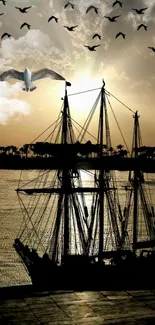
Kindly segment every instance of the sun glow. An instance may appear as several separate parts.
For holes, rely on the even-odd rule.
[[[82,127],[87,119],[90,112],[91,112],[95,102],[100,93],[103,83],[101,78],[96,79],[92,78],[91,78],[89,74],[84,74],[82,75],[78,74],[73,80],[69,80],[67,81],[71,81],[71,87],[67,88],[71,116],[74,120],[74,122],[77,121],[81,126]],[[88,128],[88,133],[85,134],[85,140],[90,140],[94,142],[94,136],[96,140],[97,134],[97,130],[96,125],[98,125],[99,114],[100,104],[100,98],[99,101],[95,111]],[[81,131],[81,128],[77,125],[76,124],[77,130]],[[93,136],[92,138],[90,134],[94,135]]]
[[[87,117],[99,93],[102,86],[102,80],[96,79],[91,79],[88,75],[84,75],[84,76],[78,78],[74,81],[73,79],[73,81],[70,88],[68,88],[69,102],[72,109],[72,113],[77,116],[81,115],[81,117]],[[88,92],[88,90],[94,90],[92,89],[96,89],[96,90]],[[76,94],[74,95],[72,97],[72,94]]]

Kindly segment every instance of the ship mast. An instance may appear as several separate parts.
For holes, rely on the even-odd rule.
[[[65,159],[62,172],[62,187],[64,190],[64,234],[64,262],[67,256],[69,252],[69,217],[68,198],[68,193],[67,189],[69,185],[70,181],[69,180],[69,175],[67,159]],[[67,141],[68,129],[67,125],[68,107],[67,87],[66,83],[65,82],[65,94],[64,101],[63,116],[62,135],[61,143],[65,146],[67,145]],[[65,158],[67,155],[64,156],[64,157]],[[66,151],[65,149],[64,152]]]
[[[104,170],[102,165],[103,159],[102,161],[103,151],[103,140],[104,124],[103,126],[104,120],[104,108],[105,96],[104,89],[105,83],[103,79],[103,85],[101,91],[101,95],[100,114],[99,127],[100,151],[100,166],[99,183],[100,191],[99,195],[99,199],[100,205],[99,203],[100,208],[99,213],[99,261],[103,260],[102,259],[102,256],[104,244]]]
[[[136,168],[135,167],[134,174],[134,202],[133,219],[133,252],[135,252],[137,240],[137,225],[138,219],[137,221],[138,213],[138,178],[139,174]],[[134,122],[134,154],[135,162],[138,156],[138,120],[139,116],[137,110],[134,116],[135,121]]]

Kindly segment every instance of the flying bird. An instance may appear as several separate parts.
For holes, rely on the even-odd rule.
[[[32,91],[36,89],[37,87],[31,82],[33,81],[48,77],[52,79],[59,80],[66,80],[61,75],[52,70],[45,68],[42,69],[34,72],[32,72],[26,67],[24,71],[25,72],[22,72],[12,69],[6,71],[0,75],[0,81],[5,81],[12,78],[24,81],[24,83],[21,89],[28,92],[29,90]]]
[[[4,6],[6,2],[5,0],[0,0],[3,4]]]
[[[119,4],[121,8],[123,3],[119,1],[115,1],[112,6],[114,7],[116,4]]]
[[[11,34],[5,33],[1,36],[1,40],[2,39],[6,36],[9,38],[13,36],[9,35]]]
[[[0,13],[0,16],[4,14],[5,13]]]
[[[154,52],[155,52],[155,48],[153,47],[147,47],[150,49]]]
[[[27,13],[27,11],[26,10],[31,8],[33,6],[28,6],[30,7],[19,8],[21,7],[14,7],[17,9],[22,13]]]
[[[110,16],[103,16],[108,19],[109,19],[110,22],[117,22],[116,18],[120,17],[122,15],[117,15],[119,16],[108,17]]]
[[[98,45],[91,46],[83,45],[86,47],[91,51],[96,51],[96,49],[95,48],[100,46],[100,44]]]
[[[144,12],[143,11],[149,8],[147,6],[146,8],[138,9],[133,9],[132,7],[132,10],[136,11],[137,14],[144,14]]]
[[[73,9],[76,7],[70,2],[69,2],[65,4],[64,9],[68,7],[69,6],[71,6],[72,10]]]
[[[78,25],[72,26],[71,27],[67,26],[62,26],[68,29],[70,31],[74,31],[74,27],[75,28],[79,26]]]
[[[147,32],[147,30],[148,26],[144,25],[145,24],[141,24],[137,27],[137,31],[138,30],[143,27]]]
[[[126,35],[124,33],[120,32],[116,34],[115,38],[119,38],[117,37],[122,36],[125,40]]]
[[[24,26],[27,26],[28,29],[30,29],[31,25],[27,24],[29,23],[24,22],[20,27],[21,30]]]
[[[50,22],[53,18],[57,24],[58,22],[58,18],[52,15],[53,16],[49,17],[48,22]]]
[[[88,7],[86,11],[86,15],[91,9],[95,9],[94,10],[96,13],[97,15],[98,13],[99,8],[98,10],[98,8],[92,5]]]
[[[92,39],[96,38],[97,36],[98,38],[99,39],[101,40],[101,36],[97,33],[93,35]]]

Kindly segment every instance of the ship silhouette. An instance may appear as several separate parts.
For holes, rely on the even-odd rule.
[[[78,136],[75,135],[69,104],[69,99],[66,84],[62,107],[58,118],[53,125],[53,129],[47,138],[52,140],[55,133],[55,143],[61,143],[61,150],[58,157],[62,164],[54,173],[48,170],[38,172],[38,177],[20,186],[16,189],[23,216],[21,228],[13,244],[25,266],[35,288],[44,288],[74,290],[104,290],[154,288],[155,258],[154,250],[155,244],[155,223],[154,208],[149,199],[149,193],[146,188],[144,171],[137,168],[129,173],[127,184],[124,189],[125,201],[120,203],[120,191],[117,183],[115,171],[104,167],[104,156],[111,156],[111,150],[112,146],[110,132],[108,113],[109,92],[105,90],[105,83],[103,79],[103,84],[99,91],[97,98]],[[91,121],[97,108],[99,105],[96,145],[97,150],[93,157],[99,161],[98,168],[90,173],[86,171],[93,178],[89,186],[84,183],[81,174],[80,163],[77,163],[77,147],[84,139]],[[138,160],[139,154],[138,148],[142,146],[138,111],[133,114],[134,119],[133,138],[131,157]]]

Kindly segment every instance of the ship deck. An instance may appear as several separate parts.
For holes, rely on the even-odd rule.
[[[31,286],[18,286],[20,287],[0,288],[0,324],[4,325],[8,324],[23,325],[27,324],[36,325],[42,324],[47,325],[96,325],[129,324],[150,325],[155,323],[155,290],[131,291],[95,291],[91,292],[57,291],[51,291],[37,292],[33,291]]]

